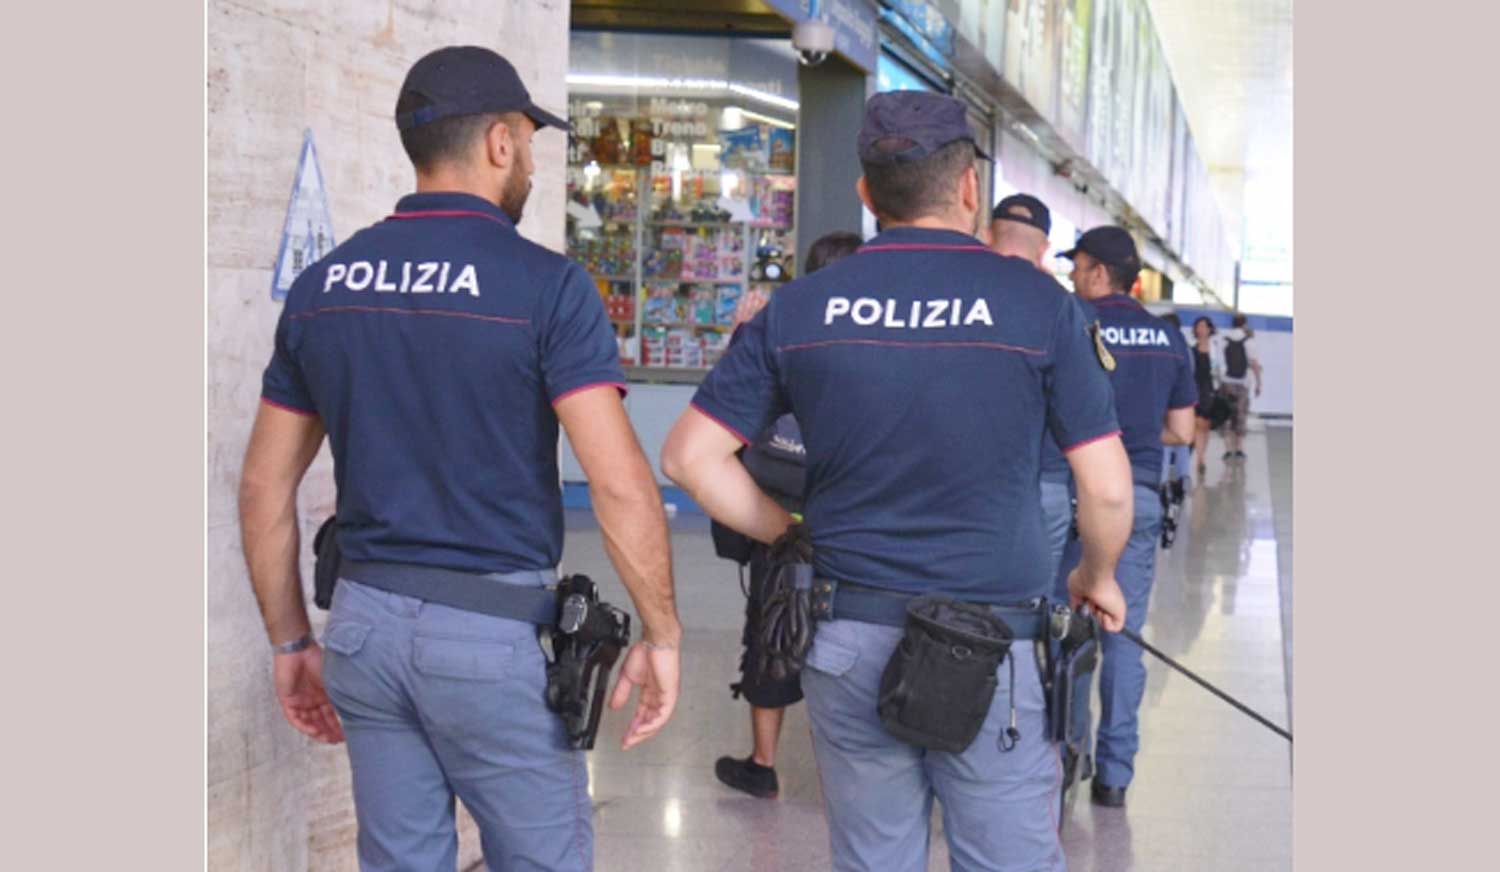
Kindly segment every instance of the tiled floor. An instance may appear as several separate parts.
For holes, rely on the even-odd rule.
[[[746,706],[730,699],[727,686],[735,677],[743,602],[733,565],[714,558],[705,518],[684,514],[672,522],[680,614],[685,625],[683,696],[675,719],[661,735],[628,753],[617,749],[626,716],[608,716],[590,763],[592,796],[596,807],[596,868],[602,872],[633,870],[816,870],[829,868],[827,835],[804,705],[789,709],[778,764],[782,796],[759,801],[719,785],[710,770],[717,755],[749,753],[750,735]],[[1125,810],[1096,808],[1075,790],[1064,819],[1063,838],[1071,871],[1088,872],[1127,870],[1282,870],[1291,868],[1291,775],[1289,746],[1285,741],[1148,656],[1148,686],[1142,712],[1142,749]],[[1281,583],[1290,584],[1289,545],[1276,537],[1290,535],[1291,430],[1256,430],[1247,440],[1248,461],[1227,469],[1215,438],[1205,481],[1192,489],[1175,546],[1159,555],[1157,581],[1144,638],[1278,724],[1288,723],[1290,645],[1284,646]],[[570,512],[564,568],[600,579],[607,600],[628,601],[605,560],[590,514]],[[946,851],[935,816],[931,869],[948,869]]]

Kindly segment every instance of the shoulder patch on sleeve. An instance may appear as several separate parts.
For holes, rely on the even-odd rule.
[[[1100,322],[1096,319],[1089,325],[1089,331],[1094,343],[1096,354],[1103,369],[1108,372],[1113,372],[1116,367],[1116,360],[1104,344],[1102,339]]]

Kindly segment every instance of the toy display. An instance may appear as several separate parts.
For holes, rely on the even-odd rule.
[[[590,273],[615,331],[621,362],[628,366],[706,370],[720,359],[732,335],[736,308],[747,293],[770,294],[795,272],[795,131],[768,124],[748,124],[736,130],[717,130],[718,107],[709,106],[708,115],[657,114],[656,104],[606,97],[586,136],[577,136],[569,149],[566,254]]]

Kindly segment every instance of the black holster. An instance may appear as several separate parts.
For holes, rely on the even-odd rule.
[[[594,583],[584,575],[570,575],[557,585],[558,619],[554,626],[542,630],[550,634],[551,655],[546,669],[547,683],[545,698],[547,706],[562,718],[572,748],[584,750],[593,749],[598,730],[610,671],[630,641],[630,615],[600,600]]]
[[[1100,660],[1100,629],[1092,615],[1072,611],[1065,604],[1052,606],[1044,682],[1044,689],[1047,701],[1049,739],[1063,746],[1065,763],[1062,790],[1066,791],[1077,773],[1077,762],[1088,754],[1090,728],[1089,699],[1092,675]]]
[[[785,681],[800,674],[813,636],[811,596],[813,576],[811,539],[804,524],[794,524],[769,548],[769,563],[754,625],[756,637],[749,647],[756,652],[746,665],[743,678],[752,685]]]
[[[331,609],[334,588],[340,573],[341,555],[337,537],[336,514],[328,518],[319,528],[313,541],[313,548],[315,555],[314,582],[314,602],[317,607],[324,610]]]
[[[903,638],[885,667],[880,684],[877,708],[883,726],[897,739],[932,750],[960,753],[970,745],[981,730],[998,686],[996,670],[1010,649],[1014,635],[1009,626],[985,606],[961,602],[941,595],[915,597],[908,605]]]

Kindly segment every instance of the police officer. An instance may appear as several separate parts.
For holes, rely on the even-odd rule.
[[[288,722],[316,740],[348,742],[362,870],[453,868],[456,861],[455,795],[478,821],[488,869],[591,870],[593,843],[584,752],[569,749],[562,720],[544,704],[545,661],[535,622],[488,614],[470,603],[547,602],[540,587],[555,580],[564,533],[557,461],[558,424],[566,430],[589,481],[607,552],[634,600],[645,640],[627,651],[610,704],[619,709],[638,685],[640,701],[623,743],[628,749],[659,731],[673,712],[678,689],[680,627],[675,611],[666,522],[657,487],[622,407],[623,379],[611,330],[595,286],[577,265],[519,236],[516,227],[531,185],[533,132],[567,123],[534,105],[511,63],[484,47],[447,47],[426,55],[409,70],[396,105],[396,126],[416,172],[417,192],[400,200],[391,216],[359,232],[297,277],[280,317],[243,472],[240,503],[244,550],[272,647],[276,691]],[[337,483],[337,531],[344,558],[322,650],[310,634],[299,575],[295,492],[326,431]]]
[[[1002,199],[993,209],[991,219],[991,249],[1004,256],[1021,258],[1046,273],[1045,260],[1051,226],[1049,209],[1039,198],[1019,192]],[[1041,504],[1051,572],[1055,575],[1061,562],[1072,521],[1071,473],[1069,463],[1053,439],[1046,439],[1041,464]],[[1087,324],[1094,320],[1095,314],[1088,301],[1078,300]]]
[[[1085,560],[1071,579],[1072,598],[1091,602],[1108,628],[1120,627],[1125,611],[1112,569],[1130,529],[1129,474],[1105,374],[1075,301],[1028,263],[996,256],[972,235],[981,207],[974,140],[961,103],[944,95],[896,91],[871,97],[857,143],[863,173],[857,193],[885,228],[854,255],[778,290],[704,382],[663,446],[662,468],[717,520],[765,543],[786,531],[791,516],[755,486],[734,452],[779,415],[792,411],[803,428],[808,466],[806,513],[819,591],[837,585],[828,613],[821,616],[802,676],[828,815],[834,869],[926,870],[931,801],[941,799],[953,869],[1058,870],[1065,868],[1054,816],[1060,761],[1045,733],[1045,708],[1032,641],[1037,636],[1033,598],[1047,596],[1050,584],[1038,502],[1038,459],[1045,432],[1066,445],[1079,482]],[[976,738],[961,752],[931,750],[896,739],[877,716],[877,687],[903,633],[900,615],[913,596],[930,593],[1009,610],[1016,633]]]
[[[1092,304],[1099,317],[1096,338],[1113,362],[1110,380],[1134,483],[1134,523],[1116,575],[1126,598],[1126,625],[1137,633],[1145,623],[1153,578],[1157,542],[1161,534],[1162,508],[1158,491],[1164,444],[1185,445],[1192,443],[1197,392],[1183,336],[1128,295],[1142,266],[1133,240],[1127,231],[1118,226],[1100,226],[1083,233],[1075,248],[1059,255],[1074,260],[1071,278],[1077,295]],[[1105,634],[1100,672],[1100,721],[1094,751],[1093,801],[1103,806],[1120,807],[1133,776],[1133,760],[1139,746],[1137,713],[1146,684],[1141,648],[1117,634]]]

